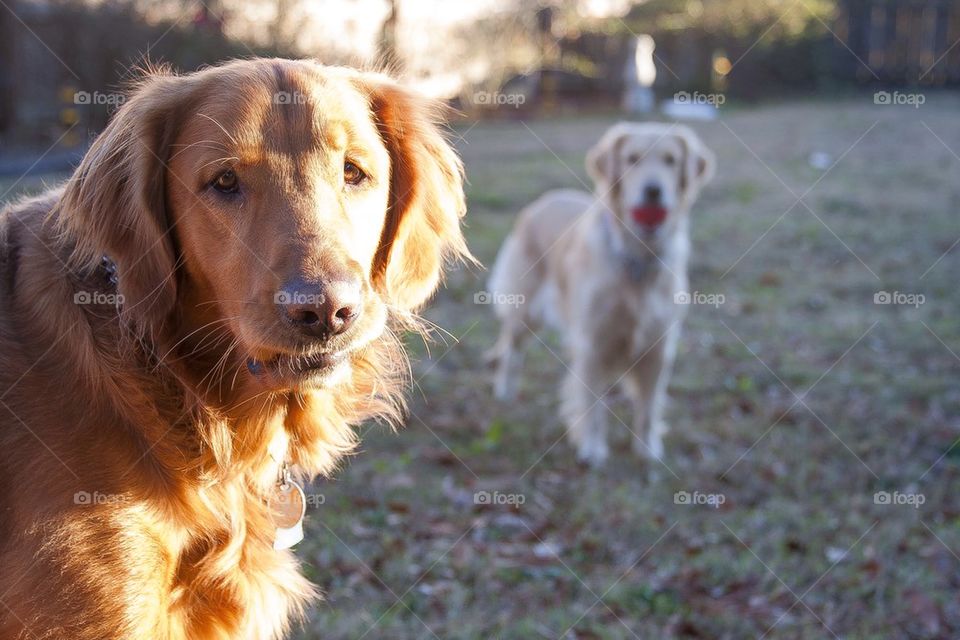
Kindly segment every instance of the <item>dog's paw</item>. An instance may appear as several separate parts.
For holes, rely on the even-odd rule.
[[[502,355],[499,349],[495,346],[483,351],[482,360],[484,367],[491,369],[496,369],[501,361]]]
[[[607,444],[600,440],[586,442],[577,447],[577,459],[580,464],[596,469],[603,466],[609,457],[609,450]]]
[[[634,453],[642,458],[650,460],[662,460],[664,455],[664,447],[662,438],[659,434],[655,435],[652,434],[645,439],[634,437],[632,442],[632,446]],[[661,430],[665,431],[667,427],[663,426]]]
[[[493,389],[494,396],[498,401],[505,402],[511,402],[517,398],[517,385],[512,381],[503,379],[502,377],[498,377],[494,380]]]

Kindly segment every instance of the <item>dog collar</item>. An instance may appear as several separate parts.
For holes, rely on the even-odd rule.
[[[110,257],[104,254],[101,258],[100,267],[104,271],[107,282],[116,287],[118,283],[117,265]]]

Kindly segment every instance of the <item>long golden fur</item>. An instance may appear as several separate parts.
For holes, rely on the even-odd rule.
[[[265,501],[279,474],[278,450],[303,478],[328,473],[355,444],[353,425],[370,418],[398,421],[406,362],[394,332],[417,326],[413,312],[433,293],[447,258],[469,257],[459,226],[464,207],[461,164],[437,127],[438,108],[381,75],[288,60],[237,61],[185,76],[156,70],[146,73],[65,186],[10,206],[0,219],[0,638],[144,639],[279,638],[315,594],[291,552],[273,550],[275,527]],[[363,312],[343,333],[311,336],[283,319],[276,296],[291,282],[317,288],[338,278],[356,280]],[[112,285],[99,261],[105,254],[115,263],[118,282]],[[331,353],[338,365],[312,369]],[[238,176],[240,192],[225,191]]]

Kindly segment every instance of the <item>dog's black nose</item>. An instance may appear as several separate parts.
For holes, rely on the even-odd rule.
[[[647,203],[655,204],[659,203],[662,195],[662,190],[660,186],[651,184],[644,187],[644,198]]]
[[[327,338],[345,332],[362,313],[362,286],[359,278],[343,277],[321,282],[309,283],[301,279],[292,280],[276,295],[276,302],[283,317],[292,325],[311,337]]]

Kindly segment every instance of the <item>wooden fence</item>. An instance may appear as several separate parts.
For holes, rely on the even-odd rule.
[[[853,54],[844,61],[848,77],[852,76],[863,82],[877,82],[900,85],[960,85],[960,2],[953,0],[844,0],[834,27],[840,47],[849,47]],[[843,59],[843,52],[838,52],[839,59]]]

